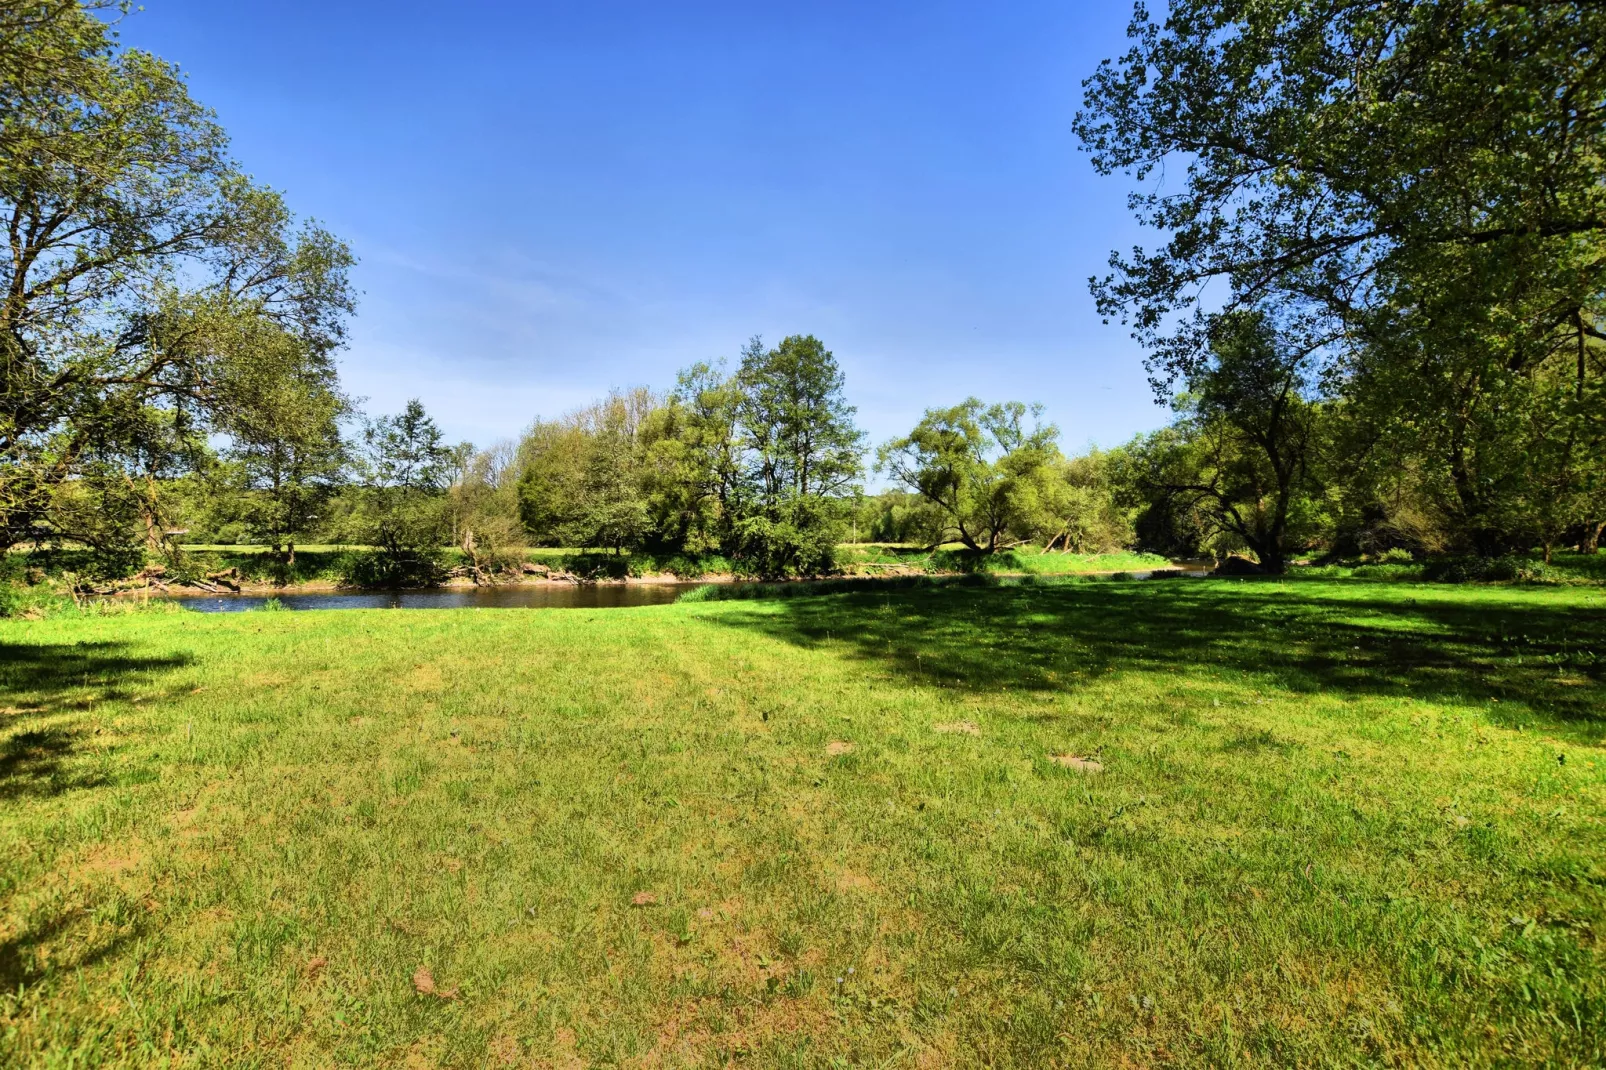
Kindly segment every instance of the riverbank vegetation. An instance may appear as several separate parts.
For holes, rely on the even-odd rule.
[[[1378,27],[1325,7],[1284,13],[1261,35],[1228,33],[1238,16],[1208,0],[1132,24],[1135,50],[1090,78],[1077,131],[1099,170],[1142,177],[1172,153],[1193,159],[1179,193],[1133,201],[1141,221],[1167,236],[1163,251],[1120,257],[1093,291],[1103,313],[1131,322],[1173,423],[1118,447],[1068,456],[1041,407],[1020,400],[957,398],[871,451],[834,354],[804,333],[683,370],[673,384],[625,389],[489,448],[447,442],[420,398],[393,415],[365,416],[341,388],[337,360],[354,307],[350,249],[249,179],[229,157],[227,136],[169,65],[119,44],[93,5],[54,0],[6,14],[0,88],[7,105],[0,187],[14,251],[0,266],[0,346],[6,367],[0,437],[0,549],[37,556],[20,573],[79,551],[78,579],[216,574],[215,560],[186,557],[183,543],[268,543],[280,583],[330,574],[329,562],[297,562],[306,542],[362,546],[340,562],[340,582],[369,586],[427,586],[457,572],[484,583],[521,572],[529,547],[560,547],[759,577],[840,574],[859,542],[914,544],[968,572],[992,555],[1136,553],[1237,560],[1232,567],[1282,573],[1297,559],[1363,562],[1403,553],[1461,579],[1503,575],[1531,553],[1548,563],[1559,547],[1594,554],[1606,529],[1606,336],[1597,325],[1606,284],[1598,162],[1606,127],[1600,71],[1576,59],[1603,16],[1565,3],[1509,23],[1487,12],[1462,37],[1425,9],[1402,23],[1400,48],[1369,45]],[[1303,81],[1299,95],[1256,95],[1231,75],[1242,68]],[[1429,103],[1411,114],[1371,111],[1365,95],[1385,85]],[[1360,81],[1337,77],[1339,54],[1374,56]],[[1416,53],[1470,52],[1479,62],[1417,65]],[[1196,305],[1200,285],[1223,283],[1219,305]],[[636,567],[616,562],[587,572],[619,575]],[[1431,183],[1403,177],[1426,160]]]
[[[1593,1065],[1606,1058],[1602,809],[1606,606],[1595,588],[1487,588],[1253,579],[891,588],[810,597],[593,612],[443,611],[138,615],[0,624],[0,873],[0,1062],[138,1066],[171,1059],[268,1066],[314,1060],[471,1066],[498,1061],[829,1066],[842,1063],[1292,1065]]]

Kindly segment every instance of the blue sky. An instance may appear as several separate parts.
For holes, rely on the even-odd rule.
[[[1151,399],[1137,349],[1119,325],[1101,325],[1085,286],[1113,249],[1141,239],[1124,208],[1125,180],[1095,177],[1070,130],[1083,79],[1101,58],[1124,49],[1125,3],[439,3],[277,0],[269,5],[196,0],[149,0],[121,26],[122,40],[181,64],[197,97],[217,111],[245,168],[353,244],[362,299],[342,374],[377,414],[419,395],[451,436],[486,444],[622,386],[671,386],[676,370],[698,359],[733,358],[749,335],[817,334],[838,356],[862,424],[877,442],[908,429],[925,408],[963,399],[1044,401],[1070,447],[1114,444],[1167,418]]]

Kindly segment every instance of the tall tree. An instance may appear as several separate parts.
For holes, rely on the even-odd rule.
[[[1529,484],[1500,471],[1547,442],[1594,438],[1600,407],[1557,410],[1543,382],[1564,376],[1589,395],[1606,373],[1599,346],[1606,281],[1606,189],[1599,164],[1606,155],[1606,8],[1592,3],[1505,4],[1471,0],[1177,0],[1160,23],[1139,6],[1129,32],[1133,48],[1090,78],[1077,128],[1098,169],[1146,179],[1162,166],[1183,179],[1130,199],[1138,219],[1166,235],[1162,249],[1112,256],[1114,272],[1092,284],[1102,312],[1131,322],[1162,393],[1206,356],[1211,312],[1275,308],[1285,339],[1363,407],[1375,407],[1379,432],[1402,435],[1439,469],[1452,494],[1449,512],[1474,547],[1490,553],[1509,535],[1500,518]]]
[[[394,586],[413,586],[433,581],[440,570],[440,552],[450,533],[450,516],[445,491],[451,471],[453,452],[418,398],[409,400],[402,412],[369,421],[363,430],[360,463],[364,484],[364,501],[357,517],[357,539],[374,547],[366,578],[373,583]]]
[[[1203,510],[1213,518],[1213,524],[1234,534],[1255,553],[1263,570],[1277,575],[1287,570],[1290,524],[1299,494],[1306,492],[1319,409],[1305,396],[1299,356],[1281,352],[1272,324],[1259,312],[1241,311],[1220,316],[1211,321],[1210,364],[1195,368],[1189,378],[1191,391],[1184,407],[1184,450],[1172,452],[1151,478],[1163,493],[1179,501],[1184,510]]]
[[[746,347],[737,376],[743,394],[738,413],[755,458],[751,471],[757,491],[767,505],[785,500],[837,496],[847,491],[862,472],[863,433],[854,425],[855,410],[845,402],[843,375],[832,354],[814,336],[790,336],[768,351],[756,336]]]
[[[747,458],[733,550],[753,570],[768,574],[824,571],[830,567],[840,527],[862,468],[864,435],[854,423],[855,410],[845,402],[843,375],[832,354],[815,337],[793,335],[767,351],[756,336],[747,345],[735,380],[741,396],[736,409]]]
[[[329,376],[310,373],[298,339],[266,321],[255,321],[250,342],[259,352],[251,374],[230,381],[231,405],[226,430],[231,440],[225,452],[228,484],[241,518],[256,537],[264,539],[281,558],[286,573],[295,566],[295,542],[321,519],[321,507],[342,484],[348,458],[339,423],[350,413],[350,404]]]
[[[611,548],[617,552],[642,545],[649,533],[649,514],[644,466],[647,449],[647,425],[661,406],[660,399],[644,387],[628,391],[615,391],[606,398],[555,421],[539,421],[527,435],[522,449],[524,467],[518,483],[519,510],[528,531],[540,541],[574,546]]]
[[[658,535],[666,544],[681,548],[731,547],[734,537],[734,522],[743,487],[743,445],[738,425],[742,394],[736,379],[719,366],[701,362],[680,373],[677,384],[652,429],[646,468],[649,505]]]
[[[443,490],[449,480],[454,456],[437,424],[427,413],[420,399],[414,398],[408,401],[400,413],[371,420],[363,430],[363,440],[366,450],[370,484],[376,487],[410,492],[431,493]]]
[[[117,46],[106,24],[81,5],[49,1],[5,7],[0,53],[0,227],[8,237],[0,266],[0,546],[69,534],[99,542],[118,530],[66,531],[72,513],[54,509],[61,497],[104,496],[110,509],[156,434],[190,435],[220,423],[232,405],[226,385],[259,355],[232,345],[231,322],[266,318],[297,337],[310,365],[329,368],[352,303],[345,272],[353,260],[344,246],[318,227],[297,227],[279,195],[251,184],[228,159],[226,136],[210,114],[190,98],[178,71],[148,54]]]

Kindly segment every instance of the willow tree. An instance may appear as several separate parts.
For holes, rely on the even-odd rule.
[[[973,397],[952,408],[928,410],[910,434],[887,442],[878,452],[878,469],[940,510],[945,522],[937,542],[952,536],[973,552],[991,554],[1005,545],[1011,534],[1020,540],[1043,530],[1045,514],[1054,518],[1048,525],[1059,539],[1065,513],[1057,499],[1065,486],[1055,468],[1063,461],[1057,447],[1058,428],[1041,423],[1042,406],[1016,402],[988,405]]]
[[[6,6],[0,39],[0,220],[8,245],[0,263],[0,546],[67,536],[107,547],[124,541],[137,511],[151,503],[134,490],[149,473],[149,458],[172,456],[184,443],[222,431],[250,405],[252,393],[229,389],[283,365],[281,346],[268,354],[242,341],[241,322],[268,322],[294,347],[294,375],[333,382],[333,356],[352,305],[346,274],[352,259],[346,247],[316,226],[298,226],[278,194],[252,183],[229,157],[227,137],[210,112],[191,99],[177,69],[147,53],[118,46],[107,25],[84,5],[47,2]],[[100,509],[60,509],[65,489],[75,501],[99,500]]]

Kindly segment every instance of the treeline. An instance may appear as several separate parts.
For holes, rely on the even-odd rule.
[[[203,457],[190,473],[158,484],[152,527],[170,543],[263,543],[291,564],[298,541],[373,546],[372,582],[423,582],[440,573],[443,547],[458,546],[477,572],[491,574],[516,565],[525,546],[561,546],[712,560],[747,575],[775,576],[829,574],[843,540],[937,545],[954,541],[979,554],[1038,540],[1044,548],[1089,553],[1125,548],[1132,543],[1134,507],[1120,494],[1121,452],[1067,458],[1058,451],[1056,429],[1039,421],[1041,410],[1016,403],[986,406],[974,400],[928,415],[909,437],[886,444],[874,459],[845,399],[844,377],[832,353],[814,336],[791,336],[772,349],[752,338],[734,365],[698,364],[680,374],[673,389],[619,391],[561,418],[536,421],[520,439],[477,451],[471,444],[449,445],[417,399],[396,416],[350,421],[346,434],[332,414],[304,441],[289,438],[301,425],[285,424],[277,450],[226,448]],[[878,469],[906,488],[866,496],[864,479]]]
[[[770,576],[827,573],[861,487],[863,437],[844,398],[843,376],[832,354],[813,336],[793,336],[771,349],[752,339],[734,370],[702,363],[682,373],[673,391],[622,391],[560,419],[536,422],[520,440],[478,452],[469,444],[449,446],[419,400],[395,416],[358,423],[356,433],[342,437],[339,421],[330,414],[312,437],[265,451],[223,450],[161,488],[162,530],[187,541],[261,541],[290,559],[296,540],[372,545],[375,582],[418,582],[438,573],[441,548],[458,545],[480,573],[506,567],[527,544],[722,556],[744,573]]]
[[[717,567],[766,576],[830,573],[842,541],[961,546],[978,556],[1029,545],[1039,552],[1097,553],[1133,549],[1191,558],[1245,555],[1265,571],[1282,572],[1295,557],[1484,555],[1568,546],[1595,553],[1606,521],[1606,493],[1593,455],[1579,451],[1571,496],[1535,479],[1516,482],[1474,526],[1461,508],[1451,471],[1377,433],[1362,410],[1300,378],[1277,349],[1275,330],[1257,315],[1221,318],[1209,356],[1189,378],[1170,425],[1113,449],[1066,456],[1040,405],[968,401],[928,411],[910,432],[868,451],[833,355],[813,336],[791,336],[772,349],[753,338],[732,370],[704,363],[684,371],[670,391],[620,391],[559,419],[537,421],[520,439],[485,450],[447,445],[418,401],[396,416],[360,425],[344,444],[333,426],[320,436],[340,465],[273,468],[263,456],[303,456],[291,447],[268,455],[226,449],[185,477],[163,485],[165,516],[180,518],[188,541],[264,541],[289,558],[296,539],[375,546],[372,582],[424,582],[439,572],[442,546],[457,545],[478,572],[515,566],[525,545],[564,546],[721,560]],[[871,475],[894,487],[873,495],[862,490]]]
[[[1100,312],[1131,325],[1162,397],[1182,388],[1189,397],[1177,427],[1144,444],[1145,484],[1168,489],[1144,537],[1188,539],[1200,526],[1226,528],[1275,566],[1291,547],[1318,545],[1350,551],[1392,546],[1480,555],[1569,544],[1595,549],[1606,518],[1606,192],[1601,163],[1606,157],[1606,5],[1568,1],[1516,7],[1458,2],[1272,2],[1250,9],[1218,0],[1174,0],[1158,18],[1138,6],[1128,32],[1131,48],[1088,78],[1076,130],[1097,171],[1151,187],[1129,199],[1138,221],[1162,243],[1111,255],[1111,273],[1091,283]]]
[[[1596,552],[1606,520],[1606,194],[1606,67],[1593,59],[1606,35],[1606,7],[1564,2],[1523,9],[1454,4],[1405,5],[1271,4],[1251,21],[1218,0],[1176,0],[1161,23],[1138,9],[1129,53],[1090,77],[1076,129],[1099,171],[1143,178],[1171,160],[1187,161],[1179,186],[1132,199],[1140,221],[1165,237],[1162,250],[1118,255],[1092,290],[1101,313],[1126,320],[1145,349],[1157,395],[1177,410],[1171,426],[1111,450],[1067,457],[1037,406],[969,400],[928,412],[908,433],[869,451],[833,356],[811,335],[748,345],[732,365],[695,365],[666,390],[621,392],[488,451],[446,442],[420,402],[393,416],[366,420],[341,389],[336,362],[354,306],[350,249],[238,169],[222,130],[169,64],[119,45],[90,2],[0,4],[0,206],[11,252],[0,260],[0,549],[80,547],[113,571],[198,540],[266,542],[292,567],[296,546],[312,540],[369,546],[357,582],[422,583],[440,575],[442,547],[459,546],[478,575],[506,568],[528,542],[711,557],[755,576],[827,573],[842,538],[961,545],[978,556],[1029,543],[1046,552],[1138,548],[1177,555],[1246,553],[1274,573],[1298,555],[1548,553],[1560,545]],[[865,495],[872,472],[894,489]]]

